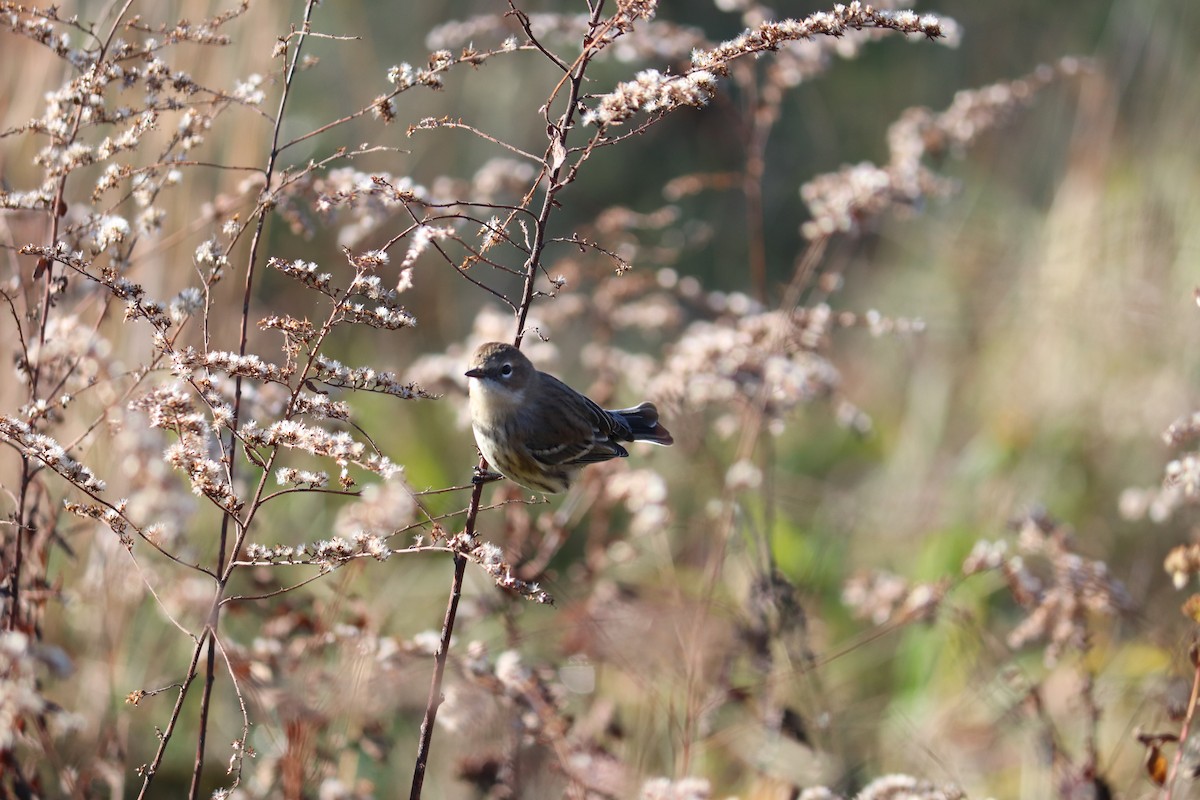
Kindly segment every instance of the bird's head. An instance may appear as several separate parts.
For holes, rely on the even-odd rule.
[[[511,344],[492,342],[481,345],[474,353],[466,376],[472,379],[471,388],[478,387],[488,392],[499,391],[509,395],[521,395],[536,375],[536,371],[533,365],[521,351]]]

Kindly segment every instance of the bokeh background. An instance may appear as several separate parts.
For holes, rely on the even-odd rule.
[[[1161,432],[1196,406],[1200,189],[1199,5],[1190,0],[960,1],[918,8],[954,18],[963,32],[957,48],[887,36],[787,92],[764,152],[762,239],[770,309],[803,253],[801,183],[851,162],[887,160],[887,126],[909,106],[948,107],[957,91],[1014,79],[1067,55],[1092,59],[1092,73],[1051,84],[1004,124],[933,167],[959,184],[955,195],[900,209],[828,244],[817,270],[839,281],[832,308],[924,321],[919,335],[875,336],[860,327],[834,332],[827,354],[842,376],[836,399],[803,404],[752,451],[764,482],[738,494],[729,518],[706,514],[739,456],[737,431],[718,424],[722,409],[667,408],[677,448],[637,453],[618,469],[650,469],[665,485],[667,516],[652,532],[633,532],[629,507],[595,521],[583,510],[541,578],[557,605],[547,608],[502,595],[483,571],[471,569],[455,655],[469,663],[470,643],[564,675],[585,676],[563,717],[604,728],[596,736],[637,778],[703,776],[718,796],[787,797],[792,788],[826,783],[850,794],[874,777],[896,771],[963,786],[971,796],[1067,796],[1058,752],[1080,757],[1094,733],[1101,775],[1117,797],[1155,796],[1134,731],[1179,728],[1170,711],[1192,676],[1186,653],[1194,631],[1161,564],[1168,550],[1193,536],[1186,509],[1151,522],[1136,490],[1158,487],[1172,453]],[[407,787],[432,659],[417,656],[392,664],[380,641],[418,654],[422,633],[439,628],[451,569],[447,556],[430,553],[380,564],[357,561],[278,600],[231,610],[222,623],[246,684],[258,761],[247,761],[246,796],[290,796],[284,765],[304,754],[303,796],[391,796]],[[47,609],[42,637],[73,661],[71,677],[46,677],[45,693],[78,718],[61,751],[82,763],[112,763],[111,793],[135,796],[132,767],[149,759],[173,693],[125,705],[126,694],[179,680],[189,644],[144,594],[148,581],[185,622],[198,622],[209,584],[151,563],[136,573],[99,528],[73,527],[48,573],[62,593]],[[640,247],[627,276],[563,248],[550,253],[546,269],[572,276],[557,304],[668,270],[700,282],[695,316],[755,301],[743,194],[726,187],[675,198],[663,189],[679,176],[741,170],[748,97],[730,80],[707,109],[683,109],[624,144],[598,152],[564,194],[553,228],[604,242],[598,220],[617,206],[645,215],[669,207],[677,220]],[[466,483],[475,460],[461,381],[435,379],[463,360],[480,330],[504,330],[508,312],[437,260],[419,261],[406,303],[420,324],[412,331],[335,336],[331,354],[432,382],[438,400],[354,399],[355,418],[418,490]],[[546,147],[540,107],[558,76],[543,58],[526,52],[448,74],[443,90],[402,94],[391,126],[367,116],[289,149],[293,165],[363,142],[396,149],[355,158],[353,166],[435,186],[465,181],[503,151],[463,130],[405,131],[425,116],[456,117],[536,154]],[[1133,600],[1127,613],[1095,621],[1087,649],[1049,663],[1040,647],[1008,649],[1004,636],[1023,615],[994,575],[961,580],[960,564],[979,540],[1011,537],[1009,522],[1037,507],[1072,528],[1081,554],[1107,563]],[[385,73],[396,62],[424,63],[439,25],[504,9],[491,3],[338,3],[317,9],[314,30],[355,39],[309,39],[305,49],[319,60],[298,77],[284,139],[354,112],[388,90]],[[168,297],[194,279],[190,254],[213,230],[211,203],[236,190],[239,174],[196,168],[169,202],[169,232],[138,251],[136,277],[153,296]],[[465,763],[514,733],[512,707],[473,697],[471,681],[451,670],[444,723],[435,735],[427,797],[488,797],[461,777]],[[572,383],[631,406],[653,375],[597,376],[586,355],[597,341],[662,361],[676,344],[676,331],[603,332],[551,313],[538,363]],[[699,668],[747,646],[738,631],[763,540],[798,600],[803,629],[766,670]],[[202,84],[222,87],[279,68],[269,53],[300,12],[289,3],[256,3],[227,29],[234,42],[218,49],[181,45],[172,56]],[[843,604],[843,582],[872,569],[918,581],[952,581],[941,613],[931,623],[874,626]],[[0,71],[3,128],[22,124],[67,72],[45,50],[6,32]],[[328,538],[347,502],[313,494],[278,503],[260,522],[255,541],[293,543]],[[225,165],[262,164],[271,127],[265,116],[240,108],[213,130],[196,158]],[[281,213],[268,224],[264,253],[337,265],[342,222],[301,226]],[[657,19],[694,27],[714,43],[738,34],[747,20],[722,4],[662,2]],[[205,791],[224,785],[229,742],[241,735],[236,700],[219,674]],[[181,791],[191,772],[195,712],[189,706],[152,797]],[[253,319],[282,309],[303,316],[314,302],[299,285],[269,274],[256,285]],[[36,182],[36,136],[0,138],[0,173],[7,188]],[[555,501],[483,513],[480,534],[499,543],[562,506]],[[640,69],[680,67],[636,53],[597,64],[587,90],[601,94]],[[13,250],[45,229],[36,215],[4,216],[5,278],[30,272]],[[199,501],[181,508],[192,553],[211,557],[216,514]],[[116,320],[102,326],[115,354],[132,365],[150,353],[146,333]],[[559,796],[562,770],[531,758],[524,797]],[[795,715],[794,726],[766,725],[753,705],[729,701],[731,685]],[[143,9],[146,19],[205,18],[224,7],[187,1]],[[248,571],[237,592],[280,584],[282,566]],[[128,492],[147,476],[113,463],[108,480]],[[838,424],[842,401],[871,418],[869,431]],[[80,448],[84,462],[104,466],[111,444],[100,438]],[[305,649],[269,658],[254,647],[295,637]],[[461,509],[461,493],[426,497],[431,514]],[[1091,678],[1101,716],[1091,725],[1079,686]],[[240,305],[240,267],[213,303]],[[0,380],[5,413],[22,404],[21,386]],[[112,14],[108,3],[72,6],[82,20]],[[1039,686],[1045,713],[1024,714],[1030,685]],[[396,232],[386,224],[354,244],[375,247]],[[791,2],[774,12],[798,17],[823,7]],[[9,488],[16,456],[4,450],[0,472]],[[233,329],[214,330],[215,347],[234,347]],[[251,345],[266,354],[278,343],[261,333]],[[580,13],[561,2],[526,10]],[[496,485],[486,499],[520,495]]]

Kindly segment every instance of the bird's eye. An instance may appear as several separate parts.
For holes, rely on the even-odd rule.
[[[507,377],[511,375],[513,371],[513,366],[509,363],[505,363],[502,368],[501,371],[502,376]]]

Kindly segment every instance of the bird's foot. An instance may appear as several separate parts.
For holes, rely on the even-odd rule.
[[[474,469],[471,481],[473,485],[480,486],[485,484],[503,479],[504,476],[496,472],[480,469],[477,465]]]

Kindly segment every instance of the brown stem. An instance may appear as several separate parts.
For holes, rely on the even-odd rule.
[[[20,584],[23,561],[25,520],[26,516],[27,494],[31,479],[31,467],[29,455],[21,454],[21,477],[17,510],[14,516],[15,551],[10,589],[11,599],[9,630],[18,630],[20,626]]]
[[[215,678],[215,618],[214,628],[210,633],[207,644],[205,672],[205,678],[200,705],[200,717],[194,768],[188,795],[193,800],[199,796],[202,767],[204,760],[208,719],[211,702],[212,689]]]
[[[525,325],[534,293],[534,285],[541,263],[541,256],[547,240],[546,231],[549,218],[557,204],[555,198],[558,192],[574,178],[575,170],[567,161],[567,137],[575,122],[585,70],[594,52],[586,48],[552,92],[545,108],[547,116],[554,98],[565,81],[568,88],[564,111],[557,122],[548,126],[550,142],[543,160],[543,169],[537,180],[546,179],[546,191],[534,227],[534,239],[524,266],[524,281],[520,303],[517,308],[514,344],[519,347],[525,332]],[[459,551],[454,558],[454,573],[439,645],[435,658],[435,667],[421,729],[410,800],[420,800],[437,712],[442,701],[441,688],[466,565],[466,557]],[[483,481],[476,481],[468,511],[463,535],[468,542],[474,540],[476,521],[481,501]],[[603,2],[598,2],[593,6],[591,23],[593,28],[599,23]],[[487,460],[481,457],[477,469],[481,473],[487,470]]]
[[[24,533],[27,528],[32,531],[32,511],[27,508],[28,487],[33,478],[33,464],[23,454],[18,507],[14,513],[15,529],[15,546],[13,572],[10,579],[12,608],[9,620],[10,629],[17,629],[20,619],[19,602],[24,556],[23,547]],[[37,331],[38,359],[30,364],[30,399],[36,401],[39,396],[39,384],[43,351],[49,319],[54,284],[53,260],[40,261],[33,278],[44,277],[40,312]],[[57,244],[60,221],[66,209],[65,198],[66,183],[71,171],[66,169],[58,181],[50,210],[51,223],[48,244],[51,249]],[[97,63],[103,62],[120,23],[134,1],[126,0],[114,19],[106,37],[100,44]],[[83,120],[84,106],[80,105],[76,110],[67,142],[73,142],[77,139]],[[30,356],[27,347],[24,355]]]
[[[166,748],[180,717],[189,688],[197,673],[197,668],[200,656],[204,648],[203,636],[195,645],[190,665],[186,676],[179,687],[179,692],[167,725],[160,737],[159,744],[153,759],[144,769],[143,783],[136,800],[145,800],[151,782],[163,760]]]
[[[428,761],[434,726],[438,710],[443,700],[441,688],[464,578],[467,559],[460,551],[454,554],[454,570],[449,598],[438,648],[435,657],[435,667],[420,732],[419,743],[409,800],[420,800]],[[477,481],[473,489],[463,536],[469,541],[474,539],[476,522],[481,501],[483,482]],[[481,457],[478,466],[480,473],[487,470],[487,461]]]
[[[1189,650],[1189,655],[1194,671],[1193,682],[1186,713],[1182,724],[1177,747],[1169,775],[1165,783],[1164,800],[1171,800],[1174,784],[1178,776],[1191,725],[1194,720],[1197,704],[1200,699],[1200,644],[1194,643]]]
[[[568,169],[568,180],[573,179],[575,171],[567,165],[567,137],[573,125],[578,107],[585,70],[589,62],[586,51],[576,62],[575,70],[563,79],[567,81],[568,92],[563,113],[557,123],[549,126],[550,143],[544,159],[546,190],[534,230],[534,239],[525,267],[525,276],[517,318],[517,328],[514,344],[519,347],[525,334],[525,326],[534,290],[534,286],[546,241],[546,229],[550,215],[557,204],[556,196],[568,183],[562,179],[564,168]],[[593,12],[593,26],[597,22],[602,3],[597,3]]]

